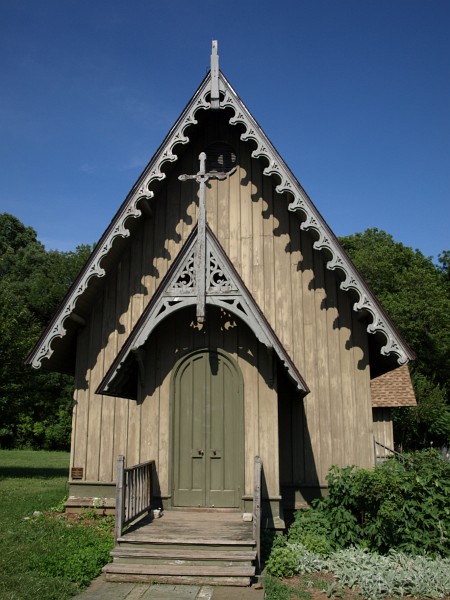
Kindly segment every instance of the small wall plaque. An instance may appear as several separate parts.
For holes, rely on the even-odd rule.
[[[83,468],[81,467],[75,467],[71,469],[71,479],[74,480],[78,480],[83,478]]]

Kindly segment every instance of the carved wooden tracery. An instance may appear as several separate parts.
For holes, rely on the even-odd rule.
[[[306,384],[267,321],[260,311],[251,295],[230,262],[211,230],[206,225],[206,244],[205,303],[223,308],[227,313],[232,313],[244,322],[252,331],[257,339],[265,346],[275,352],[299,390],[303,392],[309,391]],[[166,277],[166,282],[158,291],[108,373],[100,387],[103,392],[107,392],[109,386],[130,354],[142,349],[152,333],[161,321],[176,311],[189,306],[193,306],[197,303],[198,282],[196,277],[197,271],[194,267],[198,232],[196,228]]]
[[[381,348],[381,355],[395,354],[400,365],[413,358],[413,354],[400,337],[364,281],[303,189],[222,73],[218,70],[218,75],[214,72],[214,86],[218,83],[221,99],[213,98],[214,109],[232,109],[234,115],[230,119],[230,124],[243,126],[245,130],[241,135],[241,140],[256,143],[256,148],[252,153],[252,157],[265,159],[268,163],[263,172],[267,176],[277,176],[281,182],[275,188],[279,194],[287,192],[293,197],[288,210],[301,213],[303,219],[299,225],[301,229],[315,232],[317,239],[314,244],[314,249],[325,251],[328,258],[326,265],[329,270],[338,270],[343,274],[342,289],[346,291],[353,290],[360,298],[354,305],[354,311],[365,311],[372,316],[366,330],[372,334],[378,332],[384,334],[387,343]],[[211,109],[211,73],[209,73],[149,164],[141,177],[131,191],[112,223],[100,241],[85,268],[67,296],[64,304],[27,360],[34,368],[40,368],[43,358],[49,358],[53,351],[51,346],[54,339],[65,335],[64,321],[74,310],[77,300],[86,289],[92,277],[103,277],[106,273],[100,264],[108,252],[117,237],[128,237],[130,233],[126,226],[127,218],[139,218],[142,213],[138,202],[153,198],[152,184],[165,178],[162,168],[165,163],[176,161],[178,157],[175,151],[176,145],[190,142],[185,130],[197,124],[195,116],[198,111]]]

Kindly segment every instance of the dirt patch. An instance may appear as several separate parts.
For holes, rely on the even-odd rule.
[[[342,600],[362,600],[363,596],[356,591],[348,588],[343,588],[339,586],[336,578],[330,573],[312,573],[307,575],[282,579],[283,583],[289,587],[292,591],[292,600],[297,600],[300,598],[308,598],[308,594],[310,600],[323,600],[328,597],[331,590],[339,591],[338,597]]]

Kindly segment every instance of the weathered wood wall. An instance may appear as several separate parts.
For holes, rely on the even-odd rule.
[[[157,195],[152,218],[143,221],[114,271],[107,275],[103,293],[93,310],[88,325],[79,333],[72,455],[72,466],[84,467],[86,481],[113,481],[115,460],[118,454],[125,454],[129,465],[147,459],[156,459],[162,493],[169,491],[170,369],[181,353],[191,350],[201,337],[183,322],[183,313],[161,324],[155,342],[148,345],[146,385],[138,402],[96,395],[95,389],[184,243],[196,222],[197,187],[191,182],[178,182],[179,173],[195,173],[198,169],[198,155],[208,143],[219,140],[230,142],[237,150],[239,167],[228,181],[211,181],[207,193],[207,221],[309,386],[311,393],[302,401],[294,395],[288,384],[280,383],[280,421],[284,430],[279,448],[276,391],[268,384],[269,357],[259,349],[243,326],[221,339],[223,332],[213,331],[212,320],[207,327],[212,343],[220,343],[238,362],[244,377],[246,434],[246,493],[252,490],[252,463],[255,452],[261,454],[271,493],[275,494],[279,484],[279,450],[282,456],[281,477],[287,483],[323,483],[330,464],[373,465],[373,434],[369,379],[367,336],[364,324],[357,320],[349,296],[340,290],[334,273],[327,270],[321,254],[313,250],[311,235],[300,230],[298,216],[288,212],[289,197],[274,193],[275,182],[263,175],[264,166],[251,157],[251,146],[239,141],[237,129],[226,127],[221,112],[203,117],[209,120],[206,127],[196,127],[202,134],[193,140]],[[248,355],[243,358],[241,346],[247,348]]]
[[[374,437],[376,441],[391,449],[394,449],[394,441],[392,415],[392,409],[388,407],[384,408],[378,407],[373,409],[373,419]],[[392,454],[387,451],[384,451],[381,447],[377,447],[377,457],[389,456]]]

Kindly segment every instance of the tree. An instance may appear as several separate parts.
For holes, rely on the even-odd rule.
[[[448,281],[450,251],[444,251],[440,256],[441,266],[437,266],[420,252],[395,241],[391,235],[377,229],[369,229],[363,232],[340,239],[341,243],[365,278],[387,312],[418,357],[412,366],[412,379],[419,405],[417,409],[402,409],[401,416],[395,420],[396,436],[410,448],[421,447],[434,443],[441,444],[450,442],[450,417],[448,411],[448,395],[450,384],[450,289]]]
[[[8,214],[0,214],[0,446],[26,445],[50,448],[67,448],[70,436],[73,379],[65,375],[32,370],[24,366],[24,360],[90,253],[90,246],[80,246],[73,252],[46,251],[32,228],[24,226],[17,218]]]

